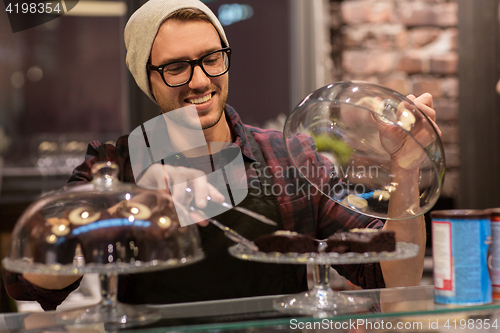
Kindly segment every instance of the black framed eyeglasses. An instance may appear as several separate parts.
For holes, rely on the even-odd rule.
[[[156,66],[149,64],[145,67],[149,70],[157,71],[161,76],[165,84],[170,87],[178,87],[186,84],[191,81],[193,74],[195,65],[198,65],[208,77],[217,77],[225,74],[229,70],[231,50],[229,47],[211,52],[195,60],[178,61],[165,64],[160,66]]]

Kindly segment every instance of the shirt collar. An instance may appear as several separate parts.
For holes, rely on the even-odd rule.
[[[226,104],[225,111],[225,115],[231,130],[233,131],[234,141],[228,147],[238,147],[241,151],[244,156],[252,161],[256,161],[256,160],[251,148],[245,127],[236,111],[230,106]]]

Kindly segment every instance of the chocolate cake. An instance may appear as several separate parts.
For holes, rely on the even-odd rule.
[[[87,225],[77,227],[73,231],[77,238],[81,246],[81,250],[86,263],[105,264],[119,262],[131,262],[135,261],[138,252],[133,233],[133,228],[127,220],[123,218],[112,218],[97,221]]]
[[[151,225],[147,228],[135,228],[134,234],[137,241],[138,253],[137,259],[143,261],[149,261],[154,259],[161,260],[167,260],[173,258],[178,258],[184,255],[180,249],[179,239],[178,235],[180,226],[179,221],[173,203],[165,201],[158,207],[152,211],[150,218]]]
[[[371,211],[374,212],[385,214],[387,214],[389,205],[390,193],[389,191],[381,190],[377,190],[373,191],[372,197],[367,199],[368,206],[369,206]]]
[[[73,261],[77,244],[77,240],[72,236],[70,222],[66,219],[67,214],[61,218],[53,217],[46,219],[41,211],[39,211],[31,217],[30,224],[32,225],[30,239],[31,237],[32,250],[34,262],[48,265],[55,264],[71,264]]]
[[[273,252],[288,253],[290,252],[295,253],[303,253],[318,252],[318,242],[312,237],[294,232],[281,230],[273,233],[260,236],[254,240],[255,245],[259,248],[259,251],[267,253]]]
[[[75,233],[80,243],[86,263],[96,263],[100,264],[113,263],[126,263],[138,261],[165,260],[182,257],[191,253],[185,254],[183,250],[185,244],[181,243],[180,226],[173,203],[169,201],[164,201],[151,210],[146,205],[135,202],[123,201],[112,209],[110,213],[106,211],[101,212],[98,220],[90,224],[75,229]]]
[[[371,252],[381,252],[386,251],[391,252],[395,251],[396,246],[395,235],[394,231],[385,231],[374,229],[353,229],[348,232],[339,232],[332,235],[327,239],[327,246],[325,252],[337,252],[341,253],[352,252],[360,253]]]
[[[87,264],[92,263],[96,264],[119,263],[126,263],[133,262],[138,259],[139,250],[135,233],[135,228],[146,228],[151,224],[147,221],[136,219],[137,216],[149,218],[151,214],[150,209],[142,205],[124,201],[117,206],[115,210],[98,212],[94,212],[90,207],[74,209],[85,218],[82,222],[78,219],[70,219],[74,226],[73,232],[77,238],[81,246],[82,253]]]
[[[155,204],[153,210],[140,203],[125,201],[108,210],[95,209],[89,206],[83,206],[69,209],[59,217],[45,218],[41,210],[33,215],[27,223],[29,232],[31,251],[35,262],[45,264],[72,264],[77,247],[79,245],[86,264],[128,263],[138,261],[165,260],[190,256],[196,254],[200,247],[199,238],[193,228],[181,228],[179,222],[173,202],[166,200]]]

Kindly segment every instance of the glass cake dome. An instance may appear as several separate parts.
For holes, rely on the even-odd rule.
[[[406,219],[421,215],[430,210],[439,197],[444,176],[445,161],[442,143],[433,121],[409,99],[397,92],[382,86],[365,82],[340,82],[325,86],[309,94],[288,117],[284,126],[284,139],[288,154],[301,175],[318,191],[345,207],[365,215],[386,219]],[[312,144],[315,150],[309,151],[303,149]],[[404,179],[408,174],[415,179]],[[409,188],[408,183],[418,184],[418,189],[414,184]],[[391,205],[398,196],[397,204]]]
[[[102,301],[96,306],[69,313],[64,313],[58,318],[63,322],[82,324],[100,322],[126,327],[158,320],[159,316],[149,309],[117,302],[117,274],[136,273],[171,268],[196,262],[204,258],[197,226],[190,219],[190,213],[179,209],[180,205],[174,205],[173,199],[166,191],[145,189],[132,184],[121,183],[118,179],[118,166],[110,162],[99,162],[92,166],[93,179],[90,183],[81,185],[69,185],[59,190],[46,194],[29,206],[17,221],[12,234],[9,255],[3,261],[4,268],[12,272],[55,275],[81,275],[85,273],[98,273],[101,277]]]
[[[116,164],[108,162],[94,164],[92,170],[94,177],[92,183],[81,185],[71,185],[42,197],[31,205],[18,220],[13,231],[9,256],[4,261],[4,267],[12,271],[26,273],[70,274],[122,272],[130,273],[164,268],[197,260],[203,256],[197,227],[193,225],[181,227],[179,220],[191,218],[186,212],[176,210],[170,195],[164,191],[144,189],[132,184],[121,183],[117,178],[119,170]]]

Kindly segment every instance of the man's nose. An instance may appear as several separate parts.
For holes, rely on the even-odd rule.
[[[189,86],[192,90],[202,88],[210,84],[210,79],[203,71],[200,66],[194,66],[192,79],[189,83]]]

